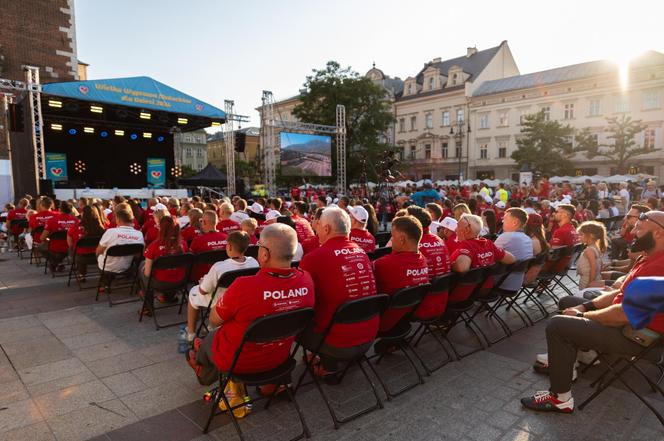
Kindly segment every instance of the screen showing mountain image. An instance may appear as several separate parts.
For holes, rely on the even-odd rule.
[[[331,137],[327,136],[285,132],[280,132],[281,154],[281,174],[284,176],[331,176],[332,172],[331,143]]]

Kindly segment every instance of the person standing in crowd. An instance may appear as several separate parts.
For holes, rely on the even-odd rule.
[[[349,212],[351,220],[350,241],[357,243],[366,253],[373,252],[376,248],[376,241],[374,236],[366,230],[366,226],[369,216],[368,212],[361,205],[357,205],[350,208]]]
[[[423,207],[428,203],[436,202],[441,201],[441,197],[439,193],[434,189],[431,181],[427,179],[423,184],[423,189],[413,194],[410,199],[418,206]]]
[[[317,348],[335,312],[340,305],[348,301],[376,294],[376,285],[369,258],[357,244],[349,240],[351,222],[348,214],[342,209],[334,207],[324,209],[316,226],[316,230],[321,246],[305,255],[300,264],[300,268],[311,274],[316,291],[315,314],[311,327],[302,334],[301,343],[305,348],[312,349]],[[323,344],[324,352],[333,356],[337,353],[340,358],[348,358],[366,352],[377,334],[380,318],[377,316],[367,321],[350,324],[340,324],[333,326]],[[338,369],[334,358],[323,357],[315,370],[320,377],[331,374]]]
[[[534,256],[533,251],[533,244],[530,237],[524,233],[524,229],[528,221],[528,215],[523,209],[514,207],[507,210],[503,220],[503,233],[499,235],[495,242],[495,246],[512,254],[517,261],[521,261],[530,259]],[[524,277],[524,273],[510,274],[498,288],[509,291],[518,291],[522,286]]]
[[[594,221],[588,221],[581,224],[577,230],[582,243],[587,246],[581,254],[576,264],[576,271],[580,278],[578,285],[579,289],[583,290],[587,288],[603,288],[605,285],[601,275],[602,265],[602,256],[606,251],[607,247],[606,228],[602,223]]]
[[[69,250],[73,253],[75,253],[73,257],[77,271],[76,276],[80,283],[84,283],[86,278],[87,270],[87,266],[95,263],[96,258],[95,253],[95,247],[90,248],[82,247],[76,247],[77,243],[81,238],[88,237],[100,237],[106,232],[98,211],[89,205],[83,207],[80,223],[70,226],[67,232],[67,242]]]
[[[502,202],[506,204],[508,202],[509,198],[509,193],[505,188],[505,184],[503,183],[499,183],[498,189],[496,191],[496,195],[495,197],[497,201]]]
[[[273,224],[265,227],[261,233],[257,260],[260,266],[259,272],[254,276],[240,277],[226,290],[210,313],[210,328],[217,328],[203,339],[195,339],[193,349],[188,352],[187,357],[188,363],[194,370],[200,384],[209,385],[218,380],[220,372],[227,372],[230,368],[237,350],[248,327],[256,319],[270,315],[314,306],[315,287],[311,277],[307,272],[297,268],[290,268],[297,242],[297,235],[293,229],[284,224]],[[235,367],[236,372],[245,374],[268,371],[282,365],[289,356],[294,338],[289,338],[275,343],[246,343]],[[291,291],[302,294],[284,301],[278,293]]]
[[[187,333],[188,341],[192,342],[195,336],[195,329],[198,318],[198,312],[199,308],[214,307],[224,293],[224,289],[215,290],[219,279],[227,272],[250,268],[255,268],[259,266],[258,262],[253,258],[244,255],[249,245],[249,237],[247,233],[240,231],[236,231],[228,235],[226,249],[228,258],[222,261],[217,262],[211,266],[208,272],[200,279],[199,284],[194,286],[189,292],[188,300],[187,329]],[[209,304],[212,299],[213,301],[212,305]]]
[[[643,220],[637,221],[633,231],[635,239],[631,246],[631,252],[645,252],[645,256],[638,261],[617,289],[603,290],[600,296],[590,301],[580,297],[568,296],[559,301],[559,309],[564,313],[551,318],[546,328],[546,335],[548,354],[548,365],[545,369],[550,379],[550,390],[536,392],[533,396],[521,398],[521,403],[527,409],[550,412],[573,413],[575,406],[571,390],[578,349],[594,350],[601,353],[629,356],[638,354],[643,350],[643,346],[624,336],[622,329],[629,324],[622,305],[625,290],[633,280],[639,277],[661,276],[664,265],[664,212],[652,211],[645,214]],[[645,327],[659,334],[664,334],[664,313],[658,313]]]
[[[642,202],[648,201],[648,199],[653,198],[659,199],[661,196],[660,190],[656,186],[655,181],[651,180],[647,182],[645,187],[641,193],[639,200]]]
[[[628,189],[628,182],[621,182],[619,187],[620,189],[618,194],[621,200],[622,206],[621,213],[627,213],[629,209],[631,201],[631,197],[630,193]]]
[[[106,272],[115,273],[121,273],[128,270],[133,260],[133,256],[110,256],[106,259],[106,253],[107,249],[115,245],[136,244],[144,244],[144,238],[140,231],[133,228],[134,217],[132,212],[128,205],[121,204],[116,207],[114,215],[117,225],[117,227],[107,229],[102,236],[96,250],[97,260],[99,269],[105,269]]]

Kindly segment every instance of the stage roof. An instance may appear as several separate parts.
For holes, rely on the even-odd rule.
[[[119,105],[200,117],[221,120],[225,119],[224,111],[164,84],[146,76],[67,82],[43,84],[42,93],[63,97],[112,105]]]

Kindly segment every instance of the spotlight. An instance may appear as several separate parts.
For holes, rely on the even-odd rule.
[[[163,137],[165,136],[159,136],[157,139],[158,142],[163,142],[165,138]]]
[[[180,124],[184,125],[188,124],[188,119],[186,118],[178,118],[177,120],[178,124]]]
[[[84,132],[87,133],[94,133],[95,129],[91,127],[84,127]]]
[[[77,130],[74,128],[72,128],[68,130],[68,133],[71,135],[75,135],[77,134]]]
[[[74,167],[75,171],[82,174],[83,173],[86,171],[86,165],[84,161],[82,160],[77,160],[76,162],[75,160]]]
[[[48,100],[48,106],[51,107],[58,108],[62,108],[63,105],[61,101],[55,100]]]
[[[61,124],[57,124],[53,123],[52,125],[51,123],[51,129],[54,130],[58,131],[62,130],[62,126]]]
[[[151,119],[151,114],[146,112],[140,112],[140,118],[143,119]]]
[[[130,163],[129,170],[131,174],[137,175],[141,173],[142,171],[142,166],[139,164],[135,162],[131,164]]]
[[[143,135],[143,137],[147,139],[152,138],[152,134],[149,132],[144,132]]]
[[[130,137],[132,140],[136,140],[138,137],[138,135],[134,133],[133,132],[130,136]]]
[[[211,124],[211,126],[216,127],[221,126],[221,122],[215,121],[214,120]]]
[[[182,176],[182,172],[180,167],[179,166],[175,166],[171,168],[171,175],[176,178],[178,178]]]
[[[115,130],[114,134],[117,136],[124,136],[124,130]]]
[[[100,131],[100,135],[103,139],[104,138],[108,137],[109,133],[106,131],[102,131],[101,133]]]
[[[90,111],[93,113],[103,113],[103,109],[101,106],[91,105],[90,107]]]

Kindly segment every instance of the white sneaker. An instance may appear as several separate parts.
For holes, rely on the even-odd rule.
[[[536,362],[541,364],[544,365],[548,365],[548,353],[545,353],[541,354],[537,354],[536,357]]]
[[[598,355],[596,351],[592,350],[584,351],[579,350],[577,353],[577,361],[586,365],[590,365],[592,363],[596,364],[600,361],[595,359]]]
[[[193,342],[196,336],[196,333],[191,333],[187,332],[187,339],[189,343]]]

